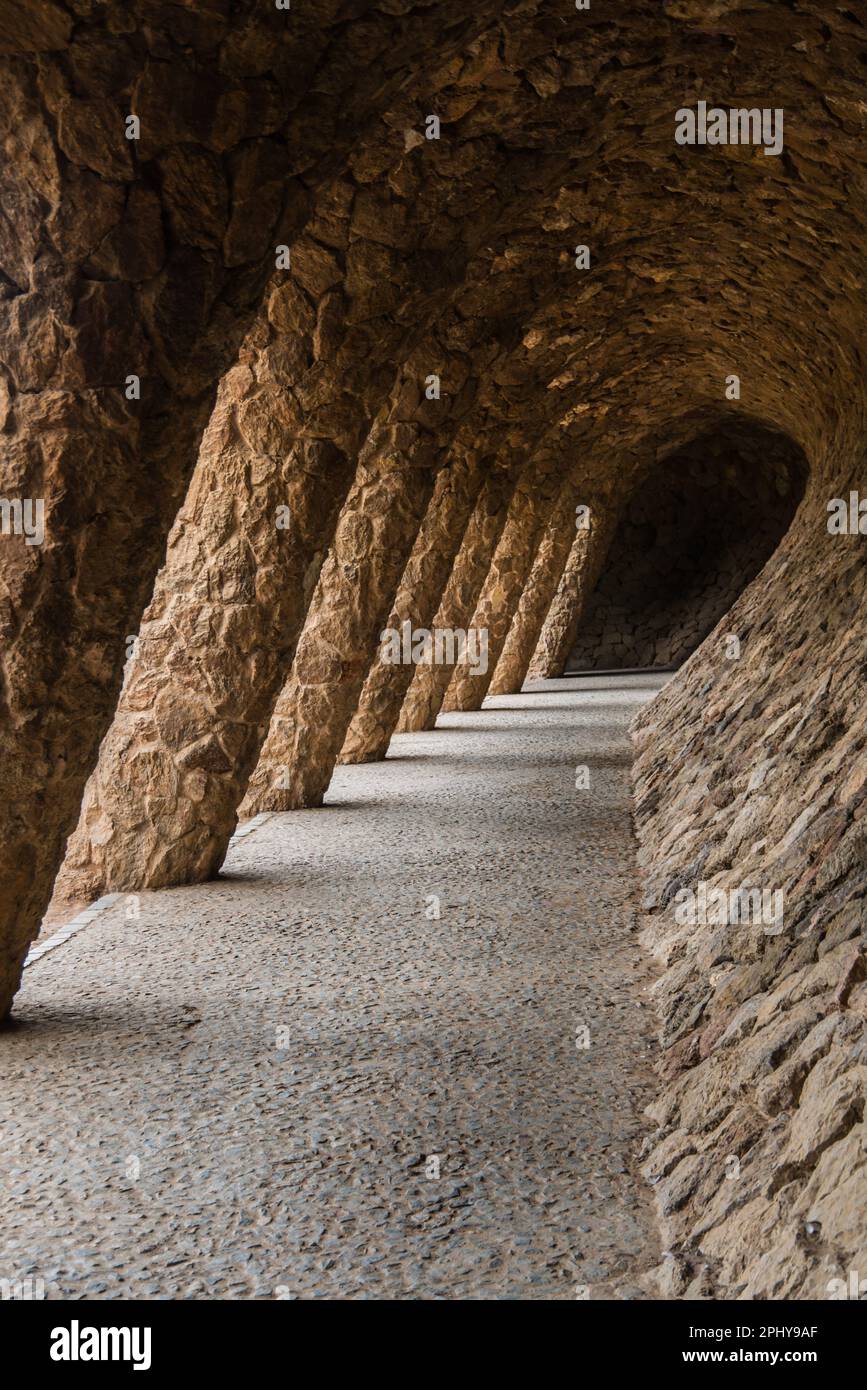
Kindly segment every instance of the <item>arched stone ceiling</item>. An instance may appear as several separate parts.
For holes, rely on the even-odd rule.
[[[757,23],[757,11],[725,6],[695,27],[677,6],[661,24],[658,8],[638,5],[597,16],[553,14],[551,6],[511,16],[434,76],[423,96],[392,109],[348,167],[356,186],[338,181],[339,196],[349,213],[339,235],[315,215],[299,245],[296,266],[305,291],[344,291],[348,322],[376,338],[375,307],[404,329],[407,371],[422,380],[428,371],[442,371],[444,395],[467,386],[500,405],[518,449],[572,412],[592,423],[594,388],[611,393],[608,410],[623,410],[615,385],[667,412],[685,367],[662,366],[668,350],[705,358],[699,393],[711,401],[731,371],[741,376],[745,407],[814,442],[834,427],[833,395],[845,377],[848,408],[861,359],[861,325],[841,287],[861,285],[861,201],[849,194],[864,183],[864,169],[857,137],[860,27],[844,14],[792,9],[792,27]],[[712,100],[779,104],[788,113],[784,156],[771,159],[755,148],[682,149],[673,144],[674,110],[703,93]],[[418,422],[435,427],[448,409],[418,400]],[[428,109],[441,115],[440,141],[420,138]],[[591,247],[591,270],[576,271],[571,256],[579,240]],[[834,74],[834,101],[824,100],[822,70]],[[811,334],[809,359],[801,352],[805,323],[821,325]],[[409,384],[399,418],[411,418],[413,387]],[[767,72],[780,70],[780,91],[767,92]],[[821,160],[823,196],[816,198],[816,167]]]

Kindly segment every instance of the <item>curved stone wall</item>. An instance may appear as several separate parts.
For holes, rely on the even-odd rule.
[[[645,894],[645,940],[661,965],[654,996],[662,1019],[661,1095],[651,1112],[659,1128],[648,1145],[645,1172],[656,1191],[670,1255],[662,1270],[669,1292],[757,1298],[828,1297],[828,1282],[863,1264],[865,1253],[867,1042],[867,708],[864,697],[867,579],[862,536],[828,532],[828,499],[846,496],[865,466],[861,427],[813,459],[821,465],[792,528],[762,573],[636,723],[635,796]],[[765,893],[760,914],[731,910],[741,890]],[[741,634],[741,656],[728,660],[722,628]]]

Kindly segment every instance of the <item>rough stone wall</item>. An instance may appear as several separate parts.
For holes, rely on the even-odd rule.
[[[863,443],[852,436],[838,449],[837,468],[814,480],[791,530],[762,573],[636,723],[635,800],[647,914],[644,937],[662,967],[655,994],[662,1021],[661,1095],[650,1111],[659,1128],[648,1145],[645,1171],[657,1194],[669,1255],[662,1267],[663,1287],[668,1293],[753,1298],[828,1297],[828,1281],[864,1267],[867,1256],[867,1133],[864,1122],[867,1072],[867,711],[864,697],[867,579],[863,536],[828,534],[826,504],[865,476]],[[702,884],[727,890],[748,886],[784,893],[781,930],[771,900],[762,924],[713,922],[719,911],[696,909],[697,924],[689,925],[682,892]],[[741,658],[725,659],[723,631],[741,634]],[[839,457],[858,460],[850,475]]]
[[[577,638],[565,667],[569,671],[678,666],[702,641],[766,561],[787,529],[803,491],[806,468],[799,450],[786,438],[764,429],[734,428],[695,441],[655,467],[623,507],[600,579],[583,612]]]

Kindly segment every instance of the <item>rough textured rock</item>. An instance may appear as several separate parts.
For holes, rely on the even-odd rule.
[[[507,518],[517,479],[514,472],[498,470],[488,475],[470,520],[433,623],[433,627],[466,630],[470,623],[476,603]],[[443,662],[420,665],[416,667],[401,709],[396,732],[422,731],[433,728],[453,672],[453,665]]]
[[[220,866],[276,700],[282,687],[339,511],[351,484],[359,432],[357,420],[347,413],[341,445],[305,434],[285,378],[286,340],[262,325],[263,346],[246,350],[239,365],[224,378],[189,494],[172,531],[166,560],[140,630],[115,718],[86,792],[79,829],[70,841],[54,897],[79,899],[125,889],[147,889],[210,877]],[[272,319],[282,317],[283,290],[272,296]]]
[[[7,1011],[28,942],[37,931],[60,858],[120,685],[127,633],[135,630],[206,421],[220,373],[229,366],[270,273],[263,256],[267,245],[290,235],[305,213],[305,193],[284,176],[264,194],[254,244],[230,246],[243,170],[252,155],[266,167],[277,114],[244,102],[244,84],[216,84],[239,97],[236,122],[220,136],[227,165],[237,151],[236,176],[214,204],[206,249],[185,234],[170,173],[173,149],[191,142],[207,162],[219,90],[204,91],[195,131],[182,102],[183,60],[171,68],[151,62],[143,31],[115,39],[106,62],[103,16],[80,17],[74,50],[59,43],[65,25],[24,26],[20,49],[11,20],[2,65],[0,120],[4,150],[0,226],[3,308],[0,365],[6,403],[3,445],[3,495],[44,499],[47,537],[42,547],[3,542],[2,707],[0,746],[9,792],[3,799],[0,862],[0,1017]],[[142,121],[142,140],[136,153],[124,136],[124,113],[133,101]],[[188,41],[200,60],[215,49],[206,21]],[[130,373],[141,380],[140,400],[127,400],[124,386]]]
[[[445,63],[484,25],[484,16],[462,17],[457,4],[410,16],[374,12],[361,27],[319,0],[291,18],[251,0],[231,6],[76,5],[74,22],[66,7],[43,0],[37,8],[4,4],[0,16],[0,193],[0,292],[4,307],[0,344],[4,496],[43,500],[48,538],[37,547],[2,538],[0,757],[8,780],[0,825],[0,1018],[8,1012],[28,943],[36,933],[121,683],[128,633],[136,632],[224,370],[230,368],[275,267],[275,246],[291,242],[307,218],[312,189],[347,156],[361,129],[398,92],[413,61]],[[126,139],[128,114],[139,118],[138,139]],[[139,378],[139,398],[127,397],[130,375]]]
[[[71,844],[56,896],[74,898],[122,887],[149,887],[198,879],[218,869],[279,691],[287,678],[297,638],[334,524],[332,501],[343,501],[372,418],[395,384],[390,363],[403,331],[393,321],[392,294],[372,302],[370,283],[344,269],[363,244],[359,213],[364,194],[342,177],[321,190],[304,233],[292,246],[292,273],[279,278],[241,354],[240,369],[228,375],[140,640],[113,729],[101,749],[99,770],[87,790],[83,822]],[[379,214],[401,229],[403,308],[421,313],[427,298],[441,288],[437,275],[415,284],[410,267],[417,238],[424,241],[431,210],[424,198],[417,199],[409,219],[405,200],[394,192],[379,202]],[[153,707],[156,691],[167,708],[177,695],[186,717],[155,725]],[[412,398],[412,381],[401,380],[401,402]],[[433,350],[420,346],[422,365]],[[199,766],[203,749],[211,765]]]
[[[542,538],[489,687],[490,695],[513,693],[520,690],[537,646],[543,624],[551,606],[570,553],[576,525],[576,506],[580,504],[580,490],[570,478],[563,485],[555,507]]]
[[[828,1297],[829,1281],[864,1263],[867,1168],[864,1116],[867,1045],[865,944],[867,940],[867,712],[864,701],[865,602],[867,579],[862,537],[828,534],[826,499],[848,493],[852,457],[862,477],[863,447],[848,440],[828,457],[810,450],[818,474],[789,534],[763,571],[658,698],[636,719],[636,813],[645,883],[646,939],[664,968],[654,994],[662,1019],[664,1091],[650,1110],[660,1129],[648,1148],[646,1172],[657,1191],[667,1244],[688,1270],[704,1269],[717,1293],[748,1298]],[[781,923],[771,911],[762,922],[678,922],[676,894],[702,883],[728,892],[746,886],[782,893]],[[726,660],[723,631],[741,633],[742,656]]]
[[[257,767],[250,781],[241,814],[254,815],[266,810],[286,810],[321,805],[356,706],[379,634],[386,621],[404,564],[414,544],[435,481],[423,439],[415,459],[410,451],[377,453],[371,460],[362,460],[352,489],[338,522],[333,549],[324,567],[299,644],[289,681],[278,699]]]
[[[643,0],[581,12],[547,0],[336,5],[316,0],[283,13],[256,0],[203,5],[40,3],[0,7],[0,452],[3,498],[45,500],[47,541],[30,547],[19,532],[0,535],[0,765],[5,770],[0,842],[0,1015],[5,1014],[117,697],[129,634],[136,633],[218,392],[271,289],[292,285],[280,331],[298,416],[272,454],[282,461],[298,425],[326,453],[343,435],[355,480],[320,587],[294,662],[306,710],[280,752],[296,802],[321,800],[438,471],[472,455],[507,474],[517,461],[551,484],[545,499],[530,496],[491,572],[484,527],[477,559],[463,544],[444,597],[468,626],[485,583],[484,615],[497,657],[562,481],[579,460],[596,524],[574,543],[530,669],[561,670],[625,502],[648,467],[735,418],[785,433],[808,457],[809,489],[784,543],[641,721],[635,785],[666,1048],[649,1170],[680,1267],[698,1266],[686,1287],[753,1296],[817,1293],[864,1254],[863,988],[864,540],[827,531],[827,501],[865,488],[865,26],[856,6],[821,0]],[[696,882],[762,885],[786,897],[784,932],[686,930],[670,916],[676,893]],[[786,112],[784,149],[770,158],[758,144],[680,146],[673,136],[679,107],[732,100]],[[220,836],[268,710],[246,670],[238,770],[220,772],[211,745],[192,741],[225,797]],[[440,671],[406,698],[407,727],[437,717]],[[156,793],[139,816],[155,864],[172,836]],[[187,738],[172,715],[157,766]],[[459,702],[477,704],[481,689],[458,677]],[[721,634],[738,632],[741,657],[721,653]],[[292,266],[276,270],[275,247],[286,243]],[[123,136],[129,114],[142,121],[138,141]],[[196,849],[178,874],[205,871]],[[124,394],[129,374],[140,376],[140,399]],[[171,811],[189,815],[189,785]]]
[[[605,507],[594,500],[586,503],[590,508],[587,524],[575,530],[567,560],[550,607],[543,624],[527,673],[528,678],[533,680],[562,675],[569,654],[574,645],[582,616],[603,566],[608,547],[615,530],[617,514],[613,508]]]
[[[468,662],[456,665],[442,705],[443,711],[479,709],[485,697],[531,568],[544,526],[549,517],[560,483],[559,474],[548,459],[528,468],[518,481],[501,539],[494,553],[470,626],[477,633],[487,635],[487,662],[485,670],[477,669]]]
[[[410,635],[419,629],[436,631],[436,611],[484,477],[478,459],[456,462],[439,475],[432,498],[397,593],[386,627],[393,633],[402,632],[404,624],[410,623]],[[345,763],[374,761],[384,757],[399,717],[404,699],[416,667],[408,662],[385,662],[380,644],[364,684],[358,706],[344,742],[339,761]]]

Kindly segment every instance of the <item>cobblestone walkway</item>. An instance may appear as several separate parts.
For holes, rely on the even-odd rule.
[[[338,769],[325,809],[272,817],[235,842],[219,882],[150,894],[120,899],[27,969],[14,1027],[0,1036],[3,1141],[0,1279],[42,1279],[48,1298],[310,1297],[573,1298],[582,1284],[592,1297],[638,1297],[637,1274],[656,1260],[649,1196],[633,1172],[651,1080],[652,1023],[642,992],[649,976],[630,917],[634,880],[626,725],[658,678],[548,681],[534,693],[494,699],[480,713],[447,715],[434,733],[399,737],[386,763]],[[590,766],[590,789],[577,791],[575,768]]]

